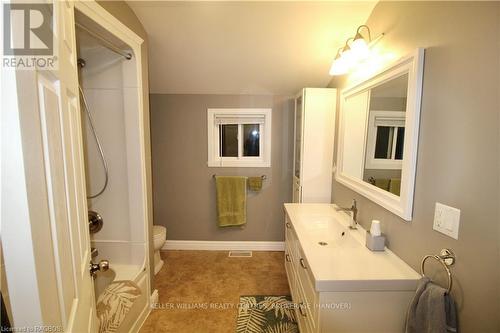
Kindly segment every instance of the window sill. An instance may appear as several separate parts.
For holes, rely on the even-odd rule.
[[[389,170],[402,170],[402,160],[372,160],[374,159],[366,161],[365,168],[365,169],[380,170],[378,169]]]
[[[207,163],[208,167],[239,167],[260,168],[267,168],[271,167],[271,163],[269,162],[254,162],[250,161],[246,162],[238,161],[210,161],[208,162]]]

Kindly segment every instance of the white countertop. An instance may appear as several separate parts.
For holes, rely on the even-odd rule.
[[[365,247],[366,231],[358,224],[358,230],[348,229],[350,217],[345,213],[336,211],[333,204],[285,204],[285,209],[295,231],[315,281],[315,287],[317,291],[370,291],[385,290],[412,291],[416,289],[416,285],[421,276],[394,253],[386,248],[385,251],[374,252]],[[326,246],[318,245],[319,241],[328,242]]]

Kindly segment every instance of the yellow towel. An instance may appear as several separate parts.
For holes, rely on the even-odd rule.
[[[249,177],[248,180],[248,188],[252,191],[258,192],[259,191],[262,189],[263,181],[261,176],[257,177]]]
[[[218,227],[235,226],[240,226],[246,224],[246,193],[247,179],[246,177],[232,176],[216,176],[216,190]]]
[[[390,181],[389,179],[375,179],[374,185],[384,190],[389,191]]]
[[[390,181],[389,192],[390,192],[398,196],[400,196],[401,179],[391,179]]]

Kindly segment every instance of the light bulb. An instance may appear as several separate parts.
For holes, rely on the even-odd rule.
[[[370,52],[367,44],[365,40],[361,37],[358,38],[357,38],[350,44],[350,48],[353,56],[356,60],[361,60],[365,59],[369,56],[369,52]]]
[[[346,74],[349,70],[350,69],[350,65],[348,59],[342,55],[341,57],[336,58],[332,64],[329,74],[333,76]]]

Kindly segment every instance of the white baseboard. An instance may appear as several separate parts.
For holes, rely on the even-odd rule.
[[[214,251],[221,250],[240,250],[263,251],[284,251],[284,242],[266,241],[208,241],[174,240],[167,240],[165,244],[162,248],[162,250],[209,250]]]

